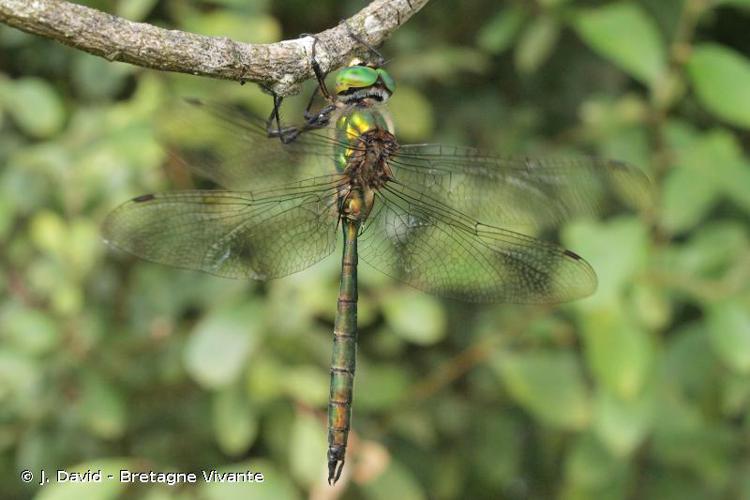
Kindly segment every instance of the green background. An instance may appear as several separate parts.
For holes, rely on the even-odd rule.
[[[160,107],[171,98],[193,95],[241,98],[262,113],[271,102],[253,86],[157,72],[104,60],[0,25],[0,498],[109,499],[343,498],[750,499],[750,77],[750,0],[656,0],[605,2],[550,0],[504,2],[435,0],[399,30],[382,48],[399,85],[391,105],[400,141],[470,145],[514,155],[551,156],[579,151],[630,161],[650,173],[659,194],[654,211],[622,213],[600,220],[575,220],[561,229],[560,240],[590,261],[601,279],[597,295],[562,307],[470,306],[422,294],[361,266],[360,338],[352,436],[344,479],[335,491],[324,484],[325,410],[339,252],[305,272],[268,283],[231,281],[142,262],[110,252],[99,239],[99,224],[110,210],[133,195],[190,187],[195,181],[169,164],[154,135]],[[91,0],[87,4],[130,19],[252,42],[269,42],[331,27],[363,6],[365,2],[229,0]],[[215,468],[262,471],[264,484],[130,487],[111,481],[85,488],[21,483],[19,471],[40,469],[186,471]]]

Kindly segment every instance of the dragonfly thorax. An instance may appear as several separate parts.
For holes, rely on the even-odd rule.
[[[393,134],[386,130],[379,128],[374,128],[360,135],[353,147],[348,159],[344,172],[348,177],[350,186],[354,188],[359,188],[366,191],[379,189],[387,182],[393,179],[393,173],[389,165],[389,159],[398,149],[398,144]]]

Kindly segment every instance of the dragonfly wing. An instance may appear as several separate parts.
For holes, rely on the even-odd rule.
[[[109,245],[148,260],[182,268],[199,270],[224,277],[266,279],[281,277],[304,269],[330,254],[335,249],[338,214],[336,199],[338,182],[330,176],[259,193],[209,190],[198,190],[140,196],[120,206],[107,217],[103,230],[105,239]]]
[[[616,201],[632,206],[643,208],[651,205],[653,198],[651,184],[647,176],[637,168],[621,162],[594,158],[556,159],[508,158],[488,155],[471,148],[447,146],[436,144],[403,145],[390,161],[395,178],[463,213],[470,215],[490,224],[501,225],[531,225],[541,227],[551,227],[577,216],[597,214]]]
[[[288,144],[284,144],[277,138],[268,137],[265,120],[240,107],[194,99],[190,99],[176,105],[174,113],[167,114],[163,119],[162,135],[164,142],[180,152],[172,154],[174,160],[202,177],[206,178],[225,188],[235,190],[249,190],[266,189],[287,182],[291,179],[303,179],[334,172],[333,151],[334,142],[327,129],[307,131]],[[200,134],[195,135],[195,130],[200,130]]]
[[[362,260],[385,273],[414,287],[433,294],[470,302],[555,303],[581,298],[594,292],[597,284],[596,275],[588,263],[575,253],[555,245],[511,231],[482,224],[446,206],[429,199],[410,187],[393,181],[377,192],[376,204],[361,233],[359,247]]]

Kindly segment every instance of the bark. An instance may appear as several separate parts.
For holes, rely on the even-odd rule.
[[[113,61],[120,61],[158,70],[179,72],[222,79],[260,83],[268,86],[281,95],[286,95],[295,91],[299,83],[314,76],[309,60],[313,37],[306,37],[267,44],[248,44],[221,37],[206,36],[182,31],[165,29],[144,23],[134,22],[90,8],[61,0],[0,0],[0,22],[30,33],[52,39],[64,44]],[[345,22],[317,34],[316,59],[325,73],[346,64],[352,55],[363,48],[350,34],[350,30],[370,46],[377,46],[415,13],[426,4],[429,0],[375,0]]]

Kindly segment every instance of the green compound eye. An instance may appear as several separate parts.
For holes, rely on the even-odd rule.
[[[375,69],[365,66],[352,66],[347,68],[342,69],[337,75],[335,83],[335,92],[338,94],[353,88],[361,88],[373,85],[376,81],[379,75]]]
[[[376,70],[381,80],[387,89],[391,94],[395,91],[396,85],[395,81],[387,71],[381,68],[379,68]]]

